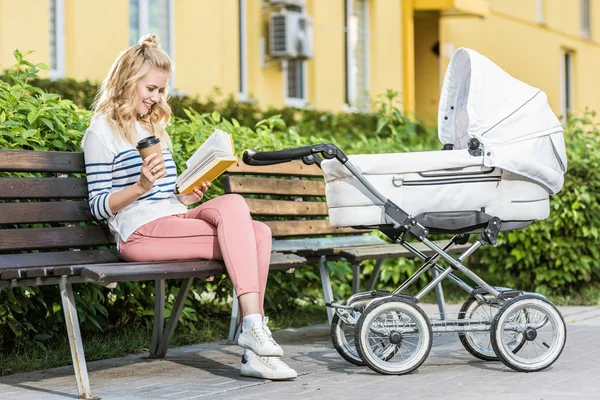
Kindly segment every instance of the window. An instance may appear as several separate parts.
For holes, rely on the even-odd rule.
[[[591,25],[590,0],[580,0],[580,11],[581,27],[581,31],[582,37],[589,39],[591,38]]]
[[[545,19],[544,6],[545,0],[537,0],[536,4],[537,22],[541,24],[545,24]]]
[[[159,35],[160,45],[174,61],[174,23],[173,0],[130,0],[129,39],[130,45],[137,44],[141,36],[151,33]],[[174,77],[172,73],[169,81],[169,85],[172,89],[174,85]]]
[[[246,14],[246,0],[239,0],[239,12],[238,16],[239,22],[239,91],[238,98],[243,101],[248,100],[247,73],[247,37]]]
[[[53,79],[61,78],[65,76],[65,53],[64,30],[64,0],[50,0],[50,13],[49,11],[50,19],[50,78]]]
[[[345,18],[345,48],[346,56],[345,65],[346,79],[345,86],[346,90],[345,101],[351,108],[365,112],[369,108],[368,89],[368,13],[366,0],[345,0],[346,13]]]
[[[306,106],[307,102],[307,91],[306,68],[305,61],[292,59],[283,62],[285,89],[285,104],[288,106],[301,108]],[[290,11],[305,12],[302,6],[289,6],[286,10]]]
[[[573,110],[573,52],[569,50],[563,50],[561,56],[561,66],[560,70],[561,76],[561,113],[565,121],[568,112]]]

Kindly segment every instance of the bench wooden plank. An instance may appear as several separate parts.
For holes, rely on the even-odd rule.
[[[37,249],[68,248],[72,248],[98,246],[110,245],[114,244],[114,236],[108,231],[108,227],[104,226],[74,226],[76,227],[52,228],[12,229],[6,229],[0,230],[0,251],[32,250]]]
[[[122,263],[98,265],[92,265],[82,266],[81,275],[99,282],[112,282],[138,280],[175,279],[182,279],[192,277],[200,277],[218,275],[226,273],[225,266],[221,261],[203,260],[185,260],[181,261],[177,261],[155,262],[151,263],[143,262]],[[288,269],[306,264],[306,259],[295,255],[289,254],[273,253],[271,256],[271,269]]]
[[[402,257],[414,257],[413,253],[400,244],[394,243],[389,243],[389,244],[370,246],[360,246],[351,248],[351,249],[340,247],[334,249],[334,253],[346,259],[351,262],[357,262],[367,260],[373,260]],[[433,255],[433,251],[420,242],[409,243],[418,250],[429,256]],[[464,245],[455,245],[449,252],[458,252],[466,250],[471,244],[466,244]],[[448,243],[445,241],[433,242],[438,246],[443,248]]]
[[[248,198],[246,201],[250,209],[251,215],[261,215],[270,216],[274,215],[287,216],[324,216],[328,215],[328,211],[326,203],[322,202],[298,201],[288,201],[274,200],[256,199]]]
[[[116,249],[108,250],[91,250],[71,251],[49,252],[26,253],[18,254],[0,254],[0,271],[7,269],[52,266],[57,267],[63,265],[90,264],[108,263],[121,261]]]
[[[226,176],[225,179],[229,186],[228,193],[251,194],[273,195],[292,196],[325,196],[325,183],[321,180],[298,180],[267,178],[254,178],[235,176]]]
[[[316,220],[294,221],[286,220],[284,221],[262,221],[271,228],[273,237],[309,236],[335,234],[358,234],[370,231],[351,228],[332,228],[328,220]]]
[[[225,267],[221,261],[197,260],[187,260],[185,261],[177,261],[155,262],[151,263],[143,262],[122,263],[98,265],[92,265],[82,266],[81,272],[81,276],[89,278],[95,281],[104,282],[117,282],[122,281],[168,279],[182,279],[192,277],[197,277],[219,275],[225,272]]]
[[[323,237],[319,238],[286,239],[280,240],[274,240],[272,247],[273,251],[287,253],[292,252],[296,252],[301,255],[317,253],[327,249],[331,249],[343,247],[347,247],[385,244],[385,241],[379,237],[374,235],[353,235],[351,236]]]
[[[229,174],[257,174],[266,175],[270,174],[275,175],[315,176],[322,176],[322,170],[316,165],[307,166],[300,161],[296,161],[280,164],[265,166],[251,166],[244,163],[240,160],[229,168],[227,172]]]
[[[13,150],[2,150],[0,153],[0,171],[13,172],[46,172],[69,173],[80,173],[85,172],[83,153],[79,152],[63,152],[41,151]]]
[[[39,223],[61,222],[90,221],[94,220],[89,208],[89,203],[86,201],[58,201],[56,202],[29,202],[7,203],[0,203],[0,224],[16,224]]]
[[[83,198],[87,198],[88,194],[87,182],[85,178],[0,178],[0,199],[43,199],[60,198],[64,199]]]

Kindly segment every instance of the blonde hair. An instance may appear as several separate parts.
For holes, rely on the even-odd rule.
[[[107,119],[114,129],[114,133],[134,146],[136,145],[138,135],[135,128],[136,114],[136,107],[133,101],[135,95],[136,85],[151,69],[171,73],[171,61],[168,55],[159,45],[159,40],[156,34],[150,34],[141,38],[137,45],[133,46],[122,52],[113,63],[97,94],[93,106],[95,116],[106,115]],[[167,102],[167,87],[165,92],[158,102],[154,104],[147,114],[139,118],[142,125],[162,141],[163,147],[171,147],[171,141],[165,130],[171,116],[171,109]]]

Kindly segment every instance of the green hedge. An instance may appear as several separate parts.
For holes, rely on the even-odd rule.
[[[599,276],[597,240],[599,226],[598,193],[598,136],[592,113],[569,121],[567,135],[569,170],[563,191],[551,200],[552,213],[549,219],[522,230],[501,234],[498,248],[484,248],[470,264],[493,284],[540,291],[548,295],[561,295],[588,289]],[[438,149],[440,145],[435,132],[411,121],[401,114],[396,103],[397,93],[389,91],[378,99],[371,114],[350,114],[288,109],[262,111],[249,103],[238,103],[231,99],[220,103],[187,98],[170,100],[176,111],[168,130],[172,138],[176,162],[181,171],[182,163],[214,129],[219,127],[232,133],[238,154],[247,148],[278,149],[332,141],[348,154],[397,152]],[[96,88],[88,82],[39,80],[36,72],[45,65],[32,65],[16,52],[17,64],[0,79],[0,148],[80,151],[79,143],[91,116],[89,108]],[[24,342],[44,347],[55,338],[64,337],[62,308],[57,287],[35,287],[5,290],[0,293],[0,349]],[[138,324],[151,326],[154,289],[151,283],[126,282],[111,290],[88,284],[76,285],[76,299],[84,333]],[[269,315],[300,312],[303,305],[320,301],[320,282],[315,268],[300,268],[292,274],[278,273],[271,275],[267,294],[266,311]],[[188,298],[182,316],[182,328],[191,330],[199,328],[207,316],[217,312],[226,312],[231,286],[228,278],[220,277],[213,281],[196,281]],[[393,288],[418,267],[411,259],[386,260],[380,274],[380,287]],[[350,294],[350,267],[343,263],[330,263],[336,297],[343,298]],[[177,294],[177,284],[167,287],[169,307]],[[208,198],[221,194],[222,188],[217,181],[208,193]],[[363,279],[368,279],[374,265],[367,262],[362,270]]]

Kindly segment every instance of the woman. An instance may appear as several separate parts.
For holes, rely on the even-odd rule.
[[[210,185],[205,185],[187,195],[175,194],[176,167],[170,152],[171,142],[165,129],[172,112],[166,101],[168,77],[171,71],[171,62],[167,54],[159,47],[157,35],[149,35],[142,38],[139,43],[122,52],[113,64],[98,93],[94,106],[94,115],[82,142],[84,150],[91,211],[96,219],[108,219],[108,225],[115,236],[120,254],[127,261],[157,261],[199,258],[223,260],[237,294],[243,318],[238,344],[244,348],[241,370],[241,375],[270,379],[291,379],[297,376],[296,372],[280,360],[283,350],[273,339],[262,314],[272,242],[270,229],[263,223],[252,221],[247,204],[241,196],[231,194],[218,197],[188,210],[188,206],[199,202]],[[159,137],[162,147],[162,157],[154,154],[142,159],[135,147],[138,141],[149,136]]]

